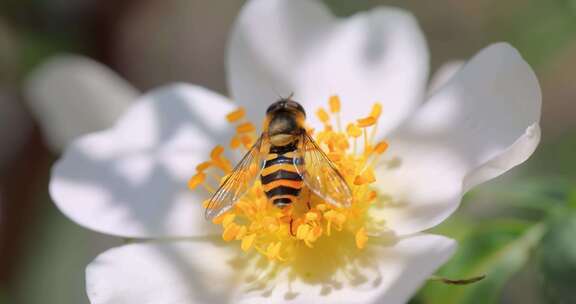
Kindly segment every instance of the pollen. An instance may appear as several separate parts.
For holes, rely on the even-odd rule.
[[[199,172],[202,172],[209,168],[211,165],[211,163],[209,162],[203,162],[196,166],[196,170]]]
[[[256,234],[252,234],[245,236],[241,241],[241,247],[242,251],[247,252],[251,249],[253,245],[256,238]]]
[[[337,95],[334,95],[330,97],[329,102],[330,111],[333,113],[339,113],[341,108],[340,99]]]
[[[356,232],[355,237],[356,246],[360,249],[363,249],[368,241],[368,237],[366,231],[367,230],[363,227]]]
[[[206,177],[205,173],[199,172],[191,178],[190,179],[188,183],[188,187],[191,189],[194,189],[203,183]]]
[[[329,122],[330,121],[330,117],[328,113],[322,108],[321,108],[317,110],[316,114],[318,118],[321,122],[325,124]]]
[[[376,181],[376,179],[372,170],[367,170],[356,176],[354,180],[354,184],[357,185],[361,185],[368,184],[372,183]]]
[[[256,128],[255,128],[254,124],[253,124],[249,122],[245,122],[247,123],[240,124],[237,128],[237,132],[240,133],[244,133],[251,132],[255,131]]]
[[[382,140],[378,142],[374,141],[374,134],[382,114],[382,105],[376,102],[369,113],[355,121],[348,121],[345,128],[340,127],[340,115],[344,105],[336,94],[329,98],[326,109],[321,107],[315,112],[323,127],[309,132],[350,186],[353,197],[351,206],[335,205],[313,192],[300,182],[294,186],[303,187],[300,195],[288,206],[281,208],[274,206],[264,194],[264,189],[258,177],[249,189],[230,210],[214,219],[213,223],[222,227],[221,238],[227,242],[237,242],[240,252],[255,252],[265,259],[281,263],[292,263],[296,257],[305,257],[315,250],[326,250],[324,248],[347,248],[351,251],[360,251],[369,246],[369,238],[375,230],[381,229],[382,222],[372,218],[369,211],[380,198],[372,186],[376,182],[375,167],[378,160],[388,149],[388,142]],[[231,173],[232,164],[225,156],[225,147],[217,146],[211,151],[209,160],[196,166],[197,173],[191,178],[188,185],[192,190],[201,185],[212,195],[217,187],[208,185],[210,181],[219,184]],[[230,113],[226,117],[227,121],[235,125],[236,133],[229,142],[230,149],[243,154],[251,147],[259,136],[253,123],[245,121],[245,109],[241,108]],[[357,142],[364,145],[363,151],[357,151]],[[249,168],[246,170],[257,170],[260,168]]]
[[[352,123],[350,123],[347,127],[347,135],[350,137],[356,138],[361,136],[362,134],[362,130],[356,125]]]
[[[376,118],[374,119],[378,119],[380,116],[382,112],[382,105],[379,103],[375,103],[372,108],[370,115],[370,116]]]
[[[236,122],[244,118],[245,114],[245,110],[244,108],[240,108],[230,113],[226,116],[226,118],[228,121],[229,122]]]
[[[363,128],[369,127],[374,125],[376,122],[376,118],[372,116],[367,116],[369,117],[362,118],[357,120],[358,126],[358,127]]]
[[[385,152],[388,148],[388,143],[385,141],[381,141],[383,142],[379,142],[374,148],[374,153],[379,154],[381,154]]]

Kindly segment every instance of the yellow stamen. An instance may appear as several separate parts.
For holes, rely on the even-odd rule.
[[[376,179],[372,170],[366,170],[361,174],[355,177],[354,182],[355,185],[362,185],[372,183],[376,181]]]
[[[188,183],[188,187],[193,190],[194,189],[199,185],[203,183],[204,182],[206,178],[206,174],[199,172],[191,178],[190,179]]]
[[[232,223],[236,217],[236,215],[232,213],[229,213],[224,215],[222,221],[222,225],[225,227]]]
[[[375,118],[376,121],[373,128],[370,136],[370,140],[373,141],[376,135],[376,134],[378,127],[378,122],[382,112],[382,107],[380,103],[375,103],[372,108],[370,115],[370,116]]]
[[[331,152],[327,155],[331,161],[336,162],[342,160],[342,154],[335,152]]]
[[[370,145],[370,141],[368,139],[367,129],[365,128],[363,129],[364,141],[364,154],[367,155],[370,153],[371,149]]]
[[[211,166],[211,163],[209,162],[204,162],[200,163],[200,164],[196,166],[196,170],[200,172],[201,172],[207,169]]]
[[[368,135],[370,127],[374,133],[382,111],[382,105],[374,104],[370,115],[347,124],[345,130],[340,130],[340,114],[343,110],[340,98],[335,95],[330,97],[327,110],[320,108],[316,113],[319,120],[324,124],[324,128],[308,131],[347,182],[353,192],[352,205],[348,207],[338,207],[311,191],[305,183],[297,181],[275,181],[262,185],[258,177],[253,186],[237,201],[232,209],[214,219],[213,223],[222,226],[222,239],[228,242],[237,241],[242,251],[247,252],[254,248],[255,252],[273,261],[282,262],[290,262],[315,250],[326,250],[324,246],[339,248],[343,246],[352,246],[343,251],[360,250],[369,246],[368,233],[377,228],[385,227],[385,223],[373,220],[367,211],[374,206],[378,196],[371,186],[376,180],[374,167],[379,156],[387,151],[388,143],[384,141],[376,143]],[[221,177],[212,168],[222,169],[224,175],[230,175],[232,168],[230,161],[224,155],[224,147],[218,146],[211,151],[209,161],[199,164],[196,168],[197,173],[190,179],[189,186],[194,189],[201,185],[213,194],[214,190],[206,181],[207,176],[223,181],[227,176]],[[229,147],[243,153],[253,145],[256,139],[254,124],[245,121],[245,109],[239,109],[227,115],[226,119],[230,122],[235,122],[237,134],[230,140]],[[276,208],[264,194],[264,190],[272,190],[278,186],[287,186],[301,189],[300,195],[277,195],[273,199],[286,198],[293,203],[284,208]],[[263,169],[257,164],[245,170],[260,171],[260,175],[266,176],[279,170],[299,173],[293,164],[277,164]],[[364,151],[360,154],[356,153],[357,139],[364,138]],[[297,153],[287,153],[285,157],[299,157]],[[332,118],[335,118],[338,128],[332,128]],[[339,197],[339,193],[332,193],[332,197]],[[269,155],[269,159],[276,158],[276,155]],[[330,187],[323,191],[333,191]],[[334,252],[334,249],[325,252]]]
[[[233,122],[239,121],[241,119],[245,116],[245,109],[243,108],[238,108],[238,109],[228,114],[226,117],[227,121],[232,123]]]
[[[380,116],[382,112],[382,105],[379,103],[375,103],[372,108],[370,115],[370,117],[375,117],[373,118],[378,119]]]
[[[363,128],[365,128],[374,125],[376,122],[376,118],[372,116],[367,116],[369,117],[362,118],[357,120],[358,126],[358,127]]]
[[[317,116],[320,121],[325,124],[329,124],[328,123],[330,119],[329,114],[322,108],[320,108],[316,113]]]
[[[339,113],[341,109],[340,99],[339,96],[335,95],[334,95],[330,97],[329,102],[330,111],[333,113]]]
[[[306,213],[306,220],[309,221],[315,221],[319,219],[319,214],[315,212],[310,212]]]
[[[298,226],[297,232],[296,236],[298,239],[305,240],[307,236],[310,231],[311,226],[307,224],[303,224]]]
[[[212,150],[210,156],[212,160],[219,160],[221,156],[224,151],[224,147],[218,145]]]
[[[237,133],[246,133],[255,131],[256,128],[255,128],[254,124],[253,124],[249,122],[245,122],[247,123],[243,123],[237,126],[237,130],[236,128]]]
[[[365,248],[368,238],[365,227],[362,227],[356,232],[355,237],[356,246],[360,249],[361,249]]]
[[[280,256],[281,243],[279,242],[275,244],[269,244],[269,245],[266,250],[266,256],[271,260],[277,259],[282,260],[282,259]]]
[[[236,137],[236,136],[232,138],[230,142],[230,148],[232,149],[236,149],[240,146],[242,142],[241,141],[238,137]]]
[[[352,123],[349,123],[347,127],[347,132],[348,136],[355,138],[360,137],[362,134],[362,129],[359,128],[359,127]]]
[[[254,141],[253,137],[249,135],[242,135],[240,139],[245,148],[248,149],[253,145]]]
[[[254,243],[256,238],[256,234],[250,234],[242,239],[241,245],[241,249],[245,252],[247,252],[250,250]]]
[[[375,146],[373,152],[379,154],[381,154],[385,152],[388,148],[388,143],[384,141],[381,141]]]
[[[226,241],[230,241],[235,239],[237,234],[238,234],[239,230],[240,229],[238,225],[234,223],[231,223],[226,226],[222,235],[223,240]]]

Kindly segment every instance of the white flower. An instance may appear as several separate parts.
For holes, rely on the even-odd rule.
[[[54,152],[59,152],[73,140],[82,135],[110,127],[126,109],[138,95],[136,90],[108,68],[90,59],[76,55],[61,55],[49,60],[34,71],[27,81],[25,92],[29,106],[41,126],[48,145]]]
[[[413,16],[398,9],[382,8],[338,20],[317,2],[300,0],[251,0],[242,11],[231,35],[227,62],[230,89],[235,105],[225,97],[196,86],[176,85],[148,93],[128,111],[112,129],[85,136],[71,144],[54,168],[50,186],[51,195],[60,209],[79,224],[100,232],[128,238],[154,239],[148,242],[130,244],[101,254],[87,269],[87,292],[93,304],[127,303],[405,303],[431,274],[450,257],[456,247],[453,240],[420,232],[438,224],[454,211],[467,190],[512,168],[528,158],[539,142],[540,92],[536,77],[515,49],[504,43],[494,44],[481,51],[452,76],[444,77],[427,101],[428,55],[424,39]],[[309,249],[315,259],[301,259],[299,264],[257,263],[254,254],[243,254],[236,243],[222,243],[218,227],[203,220],[201,196],[186,189],[186,182],[215,145],[227,145],[234,131],[223,117],[241,105],[245,108],[251,121],[260,121],[267,105],[291,91],[309,112],[315,110],[335,93],[342,99],[342,122],[367,115],[373,102],[380,101],[384,107],[376,130],[389,144],[385,168],[377,170],[377,191],[390,199],[382,208],[370,209],[370,216],[385,223],[388,234],[370,238],[364,249],[349,256],[335,254],[339,247],[324,251]],[[312,125],[319,126],[316,118],[309,114]]]

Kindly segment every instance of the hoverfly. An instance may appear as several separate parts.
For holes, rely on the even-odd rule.
[[[266,196],[273,205],[282,208],[296,202],[304,186],[308,187],[310,191],[323,199],[328,203],[340,207],[348,207],[352,202],[352,195],[348,184],[332,162],[308,133],[304,127],[306,112],[300,104],[288,97],[271,104],[267,110],[262,134],[228,176],[211,198],[206,206],[205,217],[210,220],[230,209],[251,187],[259,175]]]

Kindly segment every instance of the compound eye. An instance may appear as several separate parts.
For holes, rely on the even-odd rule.
[[[305,115],[306,115],[304,108],[297,102],[292,100],[288,101],[288,107],[295,111],[299,112]]]
[[[305,117],[306,115],[306,113],[303,107],[298,103],[296,103],[297,104],[297,108]]]
[[[281,103],[282,102],[279,101],[275,102],[269,106],[266,112],[268,114],[272,113],[280,109],[281,107]]]

